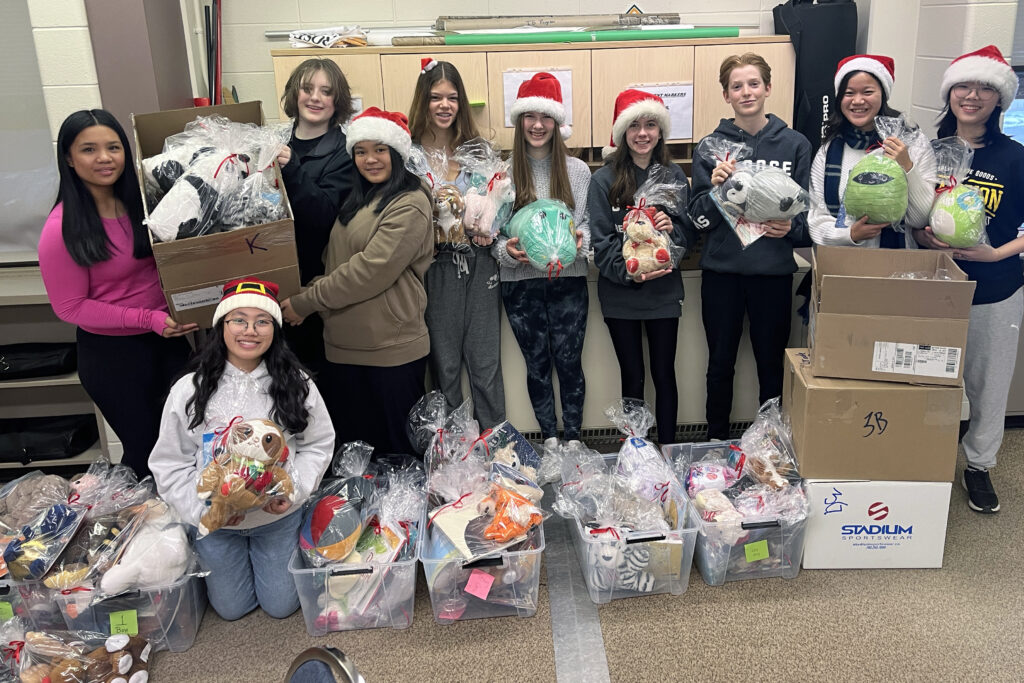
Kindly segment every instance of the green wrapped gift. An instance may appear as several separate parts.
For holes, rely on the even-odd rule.
[[[908,186],[905,172],[895,160],[878,154],[869,154],[859,161],[850,172],[843,200],[847,215],[852,222],[864,216],[868,216],[868,222],[874,224],[898,224],[908,209]]]
[[[977,246],[984,235],[984,203],[976,189],[966,185],[958,185],[951,188],[943,188],[937,196],[930,215],[930,223],[935,237],[952,247],[961,248]]]
[[[528,204],[513,215],[507,226],[507,233],[510,238],[519,237],[519,248],[525,251],[530,263],[535,267],[555,277],[575,260],[577,247],[576,243],[575,226],[571,212],[563,201],[548,199],[541,199]]]

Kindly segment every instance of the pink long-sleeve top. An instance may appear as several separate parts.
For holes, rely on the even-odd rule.
[[[41,275],[52,307],[59,318],[92,333],[114,336],[124,336],[153,332],[161,335],[168,312],[153,257],[137,259],[133,256],[133,235],[131,221],[127,215],[114,219],[101,219],[109,241],[111,258],[85,268],[75,263],[65,245],[62,232],[63,204],[58,204],[51,212],[43,228],[38,249]]]

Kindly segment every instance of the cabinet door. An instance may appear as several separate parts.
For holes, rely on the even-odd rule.
[[[504,73],[514,71],[571,71],[572,89],[572,120],[566,122],[572,124],[573,133],[566,143],[571,148],[588,147],[592,146],[591,123],[591,50],[552,50],[551,51],[491,52],[487,54],[488,82],[490,108],[490,126],[495,133],[495,140],[502,149],[511,149],[513,140],[513,129],[505,124]],[[563,100],[568,96],[563,88]],[[514,101],[515,90],[510,97]]]
[[[357,112],[372,106],[384,108],[384,100],[381,79],[380,56],[376,54],[342,55],[323,55],[319,55],[337,63],[349,84],[353,99],[356,100]],[[273,58],[279,113],[282,120],[287,118],[280,106],[280,99],[283,94],[287,80],[294,69],[309,57],[301,56],[278,56]]]
[[[792,124],[792,112],[794,96],[795,54],[791,43],[766,43],[762,44],[739,44],[715,46],[696,46],[694,60],[695,99],[694,104],[694,137],[695,141],[713,132],[721,118],[731,118],[734,114],[731,107],[723,99],[721,85],[718,80],[721,62],[728,56],[752,52],[759,54],[766,60],[772,70],[772,90],[765,104],[765,113],[773,113],[788,124]]]
[[[692,83],[694,71],[694,47],[690,46],[674,47],[624,48],[592,49],[592,66],[595,77],[593,83],[592,107],[593,134],[594,146],[606,145],[610,137],[616,96],[627,87],[649,85]],[[673,142],[690,142],[690,136],[682,131],[673,131],[668,139]]]
[[[467,97],[471,104],[471,113],[481,135],[486,138],[491,138],[488,101],[487,103],[487,67],[486,54],[482,53],[454,53],[439,55],[419,54],[381,55],[381,68],[383,80],[383,92],[386,109],[390,111],[399,111],[409,115],[413,95],[420,72],[420,61],[422,57],[432,56],[440,61],[450,62],[457,69],[465,87]]]

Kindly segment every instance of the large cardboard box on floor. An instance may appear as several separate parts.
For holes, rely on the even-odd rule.
[[[810,359],[805,349],[787,349],[782,402],[782,409],[791,421],[793,443],[801,474],[804,478],[950,482],[954,477],[962,396],[961,388],[814,377],[811,371]]]
[[[251,276],[277,283],[281,300],[299,292],[300,287],[293,216],[279,171],[274,167],[288,217],[279,221],[164,243],[153,242],[153,251],[161,283],[171,314],[178,322],[199,324],[208,328],[225,283],[234,279]],[[132,115],[136,149],[136,168],[142,185],[141,159],[162,153],[165,137],[183,131],[186,124],[200,116],[221,115],[235,122],[263,124],[261,102],[242,103]],[[144,207],[147,218],[152,207]]]
[[[922,249],[877,249],[817,246],[814,252],[810,339],[812,370],[814,376],[956,386],[961,384],[969,314],[975,286],[947,253]],[[893,277],[893,275],[915,273],[931,279]],[[950,279],[934,279],[937,273]]]
[[[803,558],[803,569],[918,568],[942,568],[951,487],[950,483],[921,482],[812,480],[806,480],[806,491],[810,507]]]

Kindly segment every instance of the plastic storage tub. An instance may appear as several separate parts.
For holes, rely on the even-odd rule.
[[[695,549],[695,562],[706,584],[717,586],[729,581],[777,577],[792,579],[798,575],[802,559],[806,528],[806,517],[795,522],[776,518],[760,518],[755,521],[741,523],[741,536],[736,540],[737,532],[733,524],[701,521]],[[673,444],[662,446],[662,453],[673,463],[680,459],[685,464],[703,459],[713,449],[728,449],[734,441],[693,444]]]
[[[609,531],[598,532],[585,526],[575,517],[571,522],[573,542],[591,600],[598,604],[604,604],[617,599],[665,593],[680,595],[687,589],[697,535],[700,527],[700,519],[681,488],[674,488],[673,493],[678,512],[676,527],[667,533],[635,531],[623,534],[619,537]]]
[[[113,632],[133,632],[137,624],[137,633],[149,639],[154,650],[187,651],[193,643],[207,606],[205,583],[203,579],[186,574],[169,587],[133,592],[110,598],[90,606],[92,595],[90,590],[54,591],[55,598],[61,610],[67,629],[93,631],[109,635]]]
[[[413,620],[418,549],[416,548],[409,559],[395,562],[378,564],[367,563],[335,564],[317,568],[307,568],[297,548],[290,558],[289,569],[295,583],[308,633],[312,636],[322,636],[332,632],[358,629],[379,628],[403,629],[409,627]],[[425,525],[421,519],[419,529]]]
[[[64,630],[66,626],[59,606],[54,599],[54,591],[48,588],[39,581],[18,583],[8,579],[0,580],[0,621],[16,616],[23,620],[27,629],[39,631],[54,630]]]
[[[507,550],[467,563],[461,558],[430,558],[431,539],[429,529],[421,548],[421,561],[423,565],[434,615],[437,622],[447,624],[462,620],[507,616],[534,617],[538,607],[541,558],[545,543],[542,525],[531,530],[525,543],[530,547],[514,551]]]

